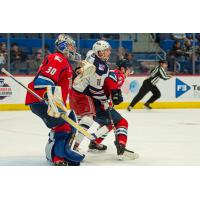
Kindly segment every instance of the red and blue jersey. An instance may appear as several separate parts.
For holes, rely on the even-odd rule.
[[[120,89],[123,84],[125,80],[125,76],[124,76],[123,72],[117,69],[113,70],[111,70],[115,73],[117,80],[118,88]]]
[[[72,67],[67,58],[62,54],[58,52],[51,54],[46,57],[45,58],[42,63],[38,70],[37,74],[34,79],[33,81],[28,84],[28,87],[40,96],[43,98],[46,92],[46,87],[50,85],[51,86],[60,86],[62,91],[62,93],[63,101],[66,102],[70,88],[71,88],[72,72]],[[31,94],[32,93],[27,92],[25,104],[27,105],[39,102],[39,100]]]
[[[104,91],[107,97],[110,95],[112,90],[116,90],[121,89],[122,84],[123,85],[125,78],[124,74],[121,71],[117,69],[113,70],[110,70],[109,75],[105,80],[103,90],[104,88]]]

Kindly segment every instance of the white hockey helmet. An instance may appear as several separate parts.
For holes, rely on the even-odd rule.
[[[93,51],[97,56],[99,51],[102,52],[106,50],[106,49],[110,49],[111,48],[110,44],[106,41],[102,40],[98,40],[100,41],[95,42],[92,48]]]
[[[65,55],[70,59],[74,61],[80,61],[81,59],[81,55],[76,52],[75,42],[72,37],[68,36],[70,35],[63,34],[59,34],[57,40],[56,38],[55,45],[57,50]]]

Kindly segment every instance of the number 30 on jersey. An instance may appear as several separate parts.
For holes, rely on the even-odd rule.
[[[52,75],[54,75],[56,73],[57,69],[50,66],[47,70],[46,73],[48,73]]]

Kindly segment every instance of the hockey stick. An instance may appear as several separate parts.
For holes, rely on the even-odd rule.
[[[118,159],[121,160],[123,160],[123,157],[124,156],[131,159],[133,159],[133,160],[139,157],[140,156],[133,151],[129,150],[125,148],[124,151],[123,156],[121,156],[122,155],[118,155]],[[106,102],[108,107],[108,109],[107,107],[109,117],[111,122],[111,125],[115,135],[116,144],[114,145],[117,145],[118,141],[116,132],[116,128],[111,114],[111,109],[112,109],[108,101]]]
[[[96,137],[88,132],[82,127],[78,125],[78,124],[68,117],[65,110],[64,109],[65,113],[61,114],[61,118],[64,120],[79,131],[80,132],[90,140],[92,140],[96,139]],[[30,93],[34,96],[39,100],[47,105],[48,105],[48,103],[47,99],[41,97],[32,90],[24,85],[24,84],[20,82],[11,74],[4,68],[2,68],[1,71],[2,72],[12,79],[24,88]]]

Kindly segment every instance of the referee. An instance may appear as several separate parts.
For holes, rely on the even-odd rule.
[[[160,79],[167,80],[171,78],[173,76],[166,74],[166,71],[165,71],[168,65],[166,60],[160,60],[158,66],[151,70],[150,75],[147,79],[144,80],[142,85],[138,93],[133,99],[129,106],[127,108],[128,111],[131,111],[132,107],[134,107],[150,90],[153,94],[149,100],[144,104],[144,107],[148,109],[152,109],[153,108],[149,105],[152,103],[162,96],[157,86],[156,85]]]

